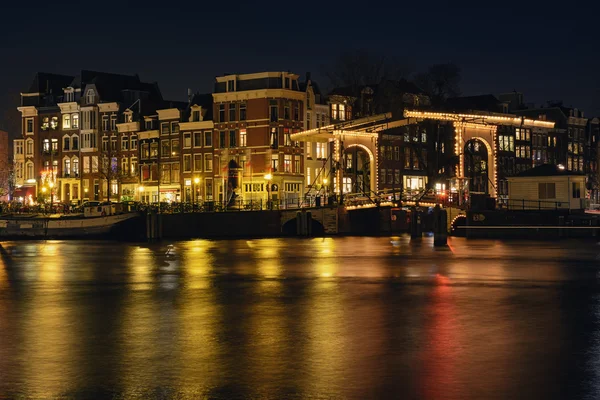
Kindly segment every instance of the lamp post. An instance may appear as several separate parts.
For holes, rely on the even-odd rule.
[[[328,179],[326,178],[323,179],[323,184],[325,187],[325,204],[327,204],[328,200]]]
[[[272,208],[270,188],[270,183],[272,179],[272,174],[270,173],[268,173],[264,175],[264,178],[267,182],[267,201],[268,207],[271,211]]]

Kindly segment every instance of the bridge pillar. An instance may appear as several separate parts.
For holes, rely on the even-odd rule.
[[[412,207],[411,210],[411,220],[410,218],[411,226],[411,239],[420,239],[422,236],[422,218],[421,214],[417,209],[416,207]]]
[[[442,209],[437,204],[434,210],[434,246],[447,246],[447,236],[448,232],[447,221],[447,214],[446,210]]]

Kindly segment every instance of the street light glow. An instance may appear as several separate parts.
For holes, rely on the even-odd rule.
[[[264,179],[269,180],[273,179],[272,178],[272,174],[270,173],[268,173],[264,175]]]
[[[200,178],[199,177],[195,177],[194,179],[194,183],[197,184],[200,182]]]
[[[144,190],[145,190],[143,186],[140,186],[139,189],[140,192],[144,192]]]

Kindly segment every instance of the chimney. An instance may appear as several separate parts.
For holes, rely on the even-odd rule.
[[[188,103],[190,103],[192,99],[192,92],[191,88],[189,88],[187,89]]]

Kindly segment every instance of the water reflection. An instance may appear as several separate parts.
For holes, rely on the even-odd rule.
[[[406,237],[389,238],[342,238],[241,240],[221,241],[199,240],[141,245],[95,242],[5,242],[0,271],[0,397],[83,398],[327,398],[560,398],[567,392],[577,398],[598,397],[600,332],[597,248],[581,242],[535,243],[453,240],[449,251],[434,250],[428,237],[417,243]],[[175,256],[164,257],[168,244],[174,245]]]

